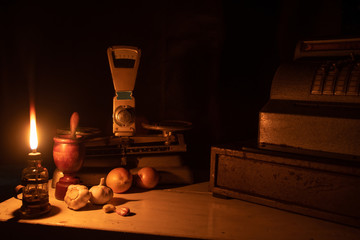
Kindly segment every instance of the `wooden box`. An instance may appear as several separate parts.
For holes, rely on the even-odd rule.
[[[247,147],[236,145],[216,146],[211,148],[210,188],[214,195],[231,197],[310,216],[353,226],[360,227],[360,162],[308,156],[290,153],[286,153]]]

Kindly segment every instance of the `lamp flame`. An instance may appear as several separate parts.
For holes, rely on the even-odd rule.
[[[30,147],[33,152],[36,152],[36,150],[38,146],[38,140],[36,126],[36,118],[35,109],[36,108],[32,107],[30,109]]]

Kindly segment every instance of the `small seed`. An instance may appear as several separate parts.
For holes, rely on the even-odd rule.
[[[126,207],[120,207],[122,208],[117,208],[116,211],[116,213],[122,216],[128,216],[130,213],[130,209]]]
[[[107,204],[103,206],[103,209],[105,213],[109,213],[114,212],[116,208],[115,207],[115,206],[111,204]]]

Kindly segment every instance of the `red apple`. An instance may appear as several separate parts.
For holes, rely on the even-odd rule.
[[[141,188],[150,189],[154,188],[158,184],[160,177],[159,173],[153,168],[151,167],[144,167],[139,170],[136,176],[136,185]]]
[[[112,189],[114,193],[121,193],[125,192],[131,187],[133,179],[132,174],[126,169],[121,167],[119,168],[115,168],[111,170],[108,174],[106,178],[106,185]]]

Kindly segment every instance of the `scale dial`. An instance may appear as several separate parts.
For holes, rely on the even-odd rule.
[[[129,106],[121,106],[117,107],[114,113],[114,122],[120,126],[125,127],[129,126],[135,122],[135,110],[133,107]]]

